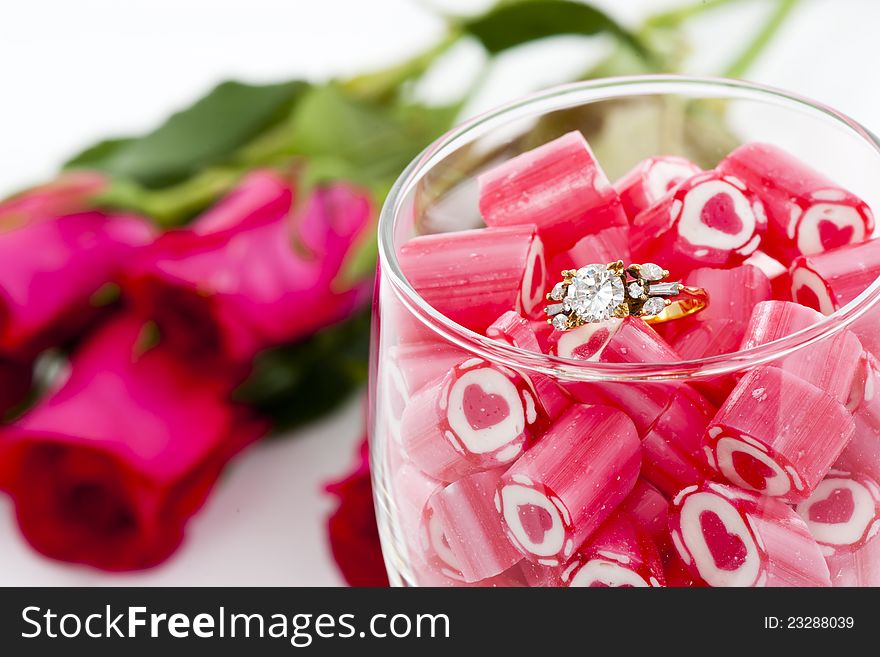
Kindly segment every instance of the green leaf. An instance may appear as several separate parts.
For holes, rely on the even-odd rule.
[[[370,330],[370,311],[366,310],[339,324],[326,328],[304,341],[263,352],[255,361],[253,373],[235,394],[237,400],[251,405],[273,422],[275,432],[283,431],[312,421],[336,408],[354,392],[362,387],[367,380]]]
[[[173,115],[152,133],[139,138],[110,140],[92,147],[71,159],[66,166],[95,168],[150,188],[162,187],[179,182],[205,168],[226,161],[235,151],[255,138],[262,132],[287,116],[296,100],[308,86],[305,82],[294,81],[268,85],[252,85],[235,82],[224,82],[189,108]]]
[[[495,54],[531,41],[554,36],[571,34],[589,36],[604,32],[612,34],[641,54],[647,56],[643,46],[634,35],[605,13],[587,4],[566,0],[524,0],[520,2],[499,4],[485,14],[463,24],[464,31],[478,39],[490,54]]]

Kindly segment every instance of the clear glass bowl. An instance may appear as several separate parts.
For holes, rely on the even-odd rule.
[[[654,76],[600,80],[548,90],[469,121],[432,144],[402,174],[387,199],[379,224],[380,268],[375,304],[371,382],[371,452],[379,529],[391,582],[396,585],[509,586],[526,585],[844,585],[880,583],[880,541],[868,539],[880,507],[872,481],[880,475],[880,419],[855,409],[872,395],[870,373],[861,354],[839,356],[853,334],[872,349],[880,337],[876,320],[880,281],[873,282],[858,298],[832,314],[788,336],[745,350],[693,360],[660,363],[580,361],[523,350],[464,328],[425,302],[405,278],[398,259],[401,248],[412,236],[481,227],[475,176],[495,165],[574,129],[583,132],[612,181],[645,157],[681,154],[709,169],[738,144],[753,141],[772,142],[819,169],[874,208],[880,208],[880,143],[865,127],[827,107],[786,92],[738,81]],[[450,434],[446,412],[453,386],[472,366],[504,373],[507,383],[476,377],[479,409],[499,404],[512,413],[504,385],[534,393],[548,385],[573,398],[578,411],[562,415],[577,429],[567,433],[540,398],[536,414],[532,397],[513,413],[525,428],[519,444],[439,473],[412,452],[434,448],[412,434],[433,431],[435,443]],[[855,391],[839,399],[791,374],[783,364],[830,356],[828,371],[847,360]],[[731,410],[722,436],[713,435],[711,455],[699,464],[708,422],[746,371],[752,376],[749,405],[771,404],[761,418]],[[737,431],[771,441],[779,453],[734,435]],[[711,483],[676,493],[698,474]],[[833,452],[802,464],[791,449],[803,454]]]

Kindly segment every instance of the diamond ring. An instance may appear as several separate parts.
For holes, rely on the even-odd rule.
[[[563,280],[555,284],[546,297],[552,303],[545,308],[549,323],[557,330],[566,330],[612,318],[621,318],[629,315],[641,317],[648,323],[659,323],[687,316],[700,311],[708,305],[708,293],[702,288],[690,287],[678,282],[664,282],[670,272],[653,263],[624,265],[622,260],[607,264],[590,264],[575,270],[565,270],[561,273]]]

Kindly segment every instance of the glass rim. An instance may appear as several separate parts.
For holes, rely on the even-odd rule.
[[[851,302],[812,325],[782,338],[745,350],[696,359],[658,363],[604,363],[570,359],[526,350],[486,337],[457,323],[428,304],[412,286],[402,272],[393,244],[394,228],[403,201],[428,170],[465,141],[515,120],[533,118],[539,114],[596,102],[636,96],[682,93],[702,87],[708,97],[749,99],[826,116],[871,146],[880,158],[880,139],[854,119],[820,102],[774,87],[735,79],[673,75],[640,75],[599,79],[555,86],[502,105],[466,121],[441,136],[421,152],[402,172],[390,190],[379,216],[378,231],[379,274],[387,278],[399,300],[425,325],[444,339],[474,354],[509,366],[576,380],[659,380],[713,377],[770,362],[838,333],[862,316],[880,299],[880,277]]]

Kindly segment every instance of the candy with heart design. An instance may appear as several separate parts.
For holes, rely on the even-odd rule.
[[[661,199],[643,211],[634,219],[631,229],[631,246],[634,258],[662,262],[677,278],[698,267],[728,268],[740,264],[757,250],[766,229],[766,220],[763,205],[750,189],[736,179],[711,170],[689,178]]]
[[[599,528],[562,569],[562,581],[569,587],[627,588],[665,586],[665,578],[658,548],[647,531],[625,516],[616,514]]]
[[[426,475],[417,468],[408,463],[404,463],[395,469],[391,485],[397,505],[396,512],[401,531],[392,534],[393,550],[400,554],[409,554],[420,585],[443,585],[440,581],[463,582],[463,576],[457,559],[442,528],[429,503],[433,496],[443,490],[444,484]]]
[[[502,466],[512,462],[522,453],[532,426],[538,418],[538,409],[531,386],[522,376],[513,370],[473,357],[460,363],[412,397],[403,415],[401,426],[404,447],[411,461],[429,476],[445,481],[453,481],[469,474]]]
[[[811,255],[849,244],[861,242],[873,232],[874,219],[870,209],[859,197],[835,183],[818,171],[777,146],[765,143],[748,143],[734,150],[719,163],[717,170],[740,180],[757,194],[763,202],[767,212],[768,228],[763,250],[780,261],[788,263],[800,255]]]
[[[791,290],[791,299],[828,315],[847,304],[867,289],[880,275],[880,238],[846,246],[820,253],[799,257],[791,264],[790,272]]]
[[[714,587],[728,587],[831,586],[829,571],[820,548],[797,513],[784,503],[727,485],[709,482],[684,489],[674,498],[669,520],[672,540],[683,563],[694,576]]]
[[[856,375],[862,361],[862,346],[857,337],[850,331],[844,330],[768,364],[783,369],[814,385],[844,403],[849,400]],[[758,303],[755,307],[742,340],[741,349],[749,349],[781,338],[813,325],[824,318],[816,311],[793,302],[772,300]]]
[[[611,514],[632,489],[638,476],[640,460],[639,444],[634,425],[623,413],[607,407],[576,404],[566,411],[551,427],[538,443],[519,458],[503,475],[496,497],[496,503],[512,541],[528,559],[547,566],[560,565],[569,559],[577,549]]]
[[[544,423],[554,420],[572,403],[571,397],[562,389],[554,378],[537,372],[520,372],[531,386],[534,398],[540,410],[539,419]],[[531,323],[513,311],[509,311],[499,317],[486,331],[486,336],[526,350],[541,353],[540,345]],[[537,424],[533,433],[539,433],[544,426]]]
[[[502,525],[501,517],[494,500],[499,481],[500,470],[472,474],[446,486],[431,497],[429,503],[466,582],[475,582],[500,574],[521,560],[523,555],[511,544]]]
[[[863,474],[855,474],[833,470],[816,488],[808,499],[797,505],[796,509],[805,522],[812,535],[828,555],[838,552],[851,552],[859,549],[880,533],[880,488],[875,480]]]
[[[673,156],[655,156],[641,161],[613,184],[618,194],[627,217],[632,220],[641,212],[658,201],[685,180],[701,172],[701,168],[686,158]]]
[[[627,219],[618,196],[581,133],[573,131],[534,149],[521,154],[479,175],[478,179],[480,212],[488,226],[511,226],[535,224],[549,254],[558,254],[570,248],[585,235],[613,226],[627,226]]]
[[[709,424],[704,437],[704,448],[709,463],[728,481],[744,489],[751,490],[789,502],[799,502],[809,497],[828,472],[854,433],[853,417],[837,399],[797,376],[779,367],[763,366],[751,371],[740,380],[727,400]]]
[[[706,462],[702,439],[708,425],[715,415],[716,408],[693,388],[685,385],[679,387],[669,404],[660,414],[653,425],[642,436],[642,459],[641,476],[670,497],[686,486],[700,483],[714,477],[714,471]]]
[[[516,225],[507,227],[487,228],[414,237],[401,247],[399,255],[400,266],[409,282],[428,304],[454,321],[474,331],[482,332],[502,313],[512,309],[526,316],[537,316],[543,308],[547,277],[543,245],[533,225]]]

